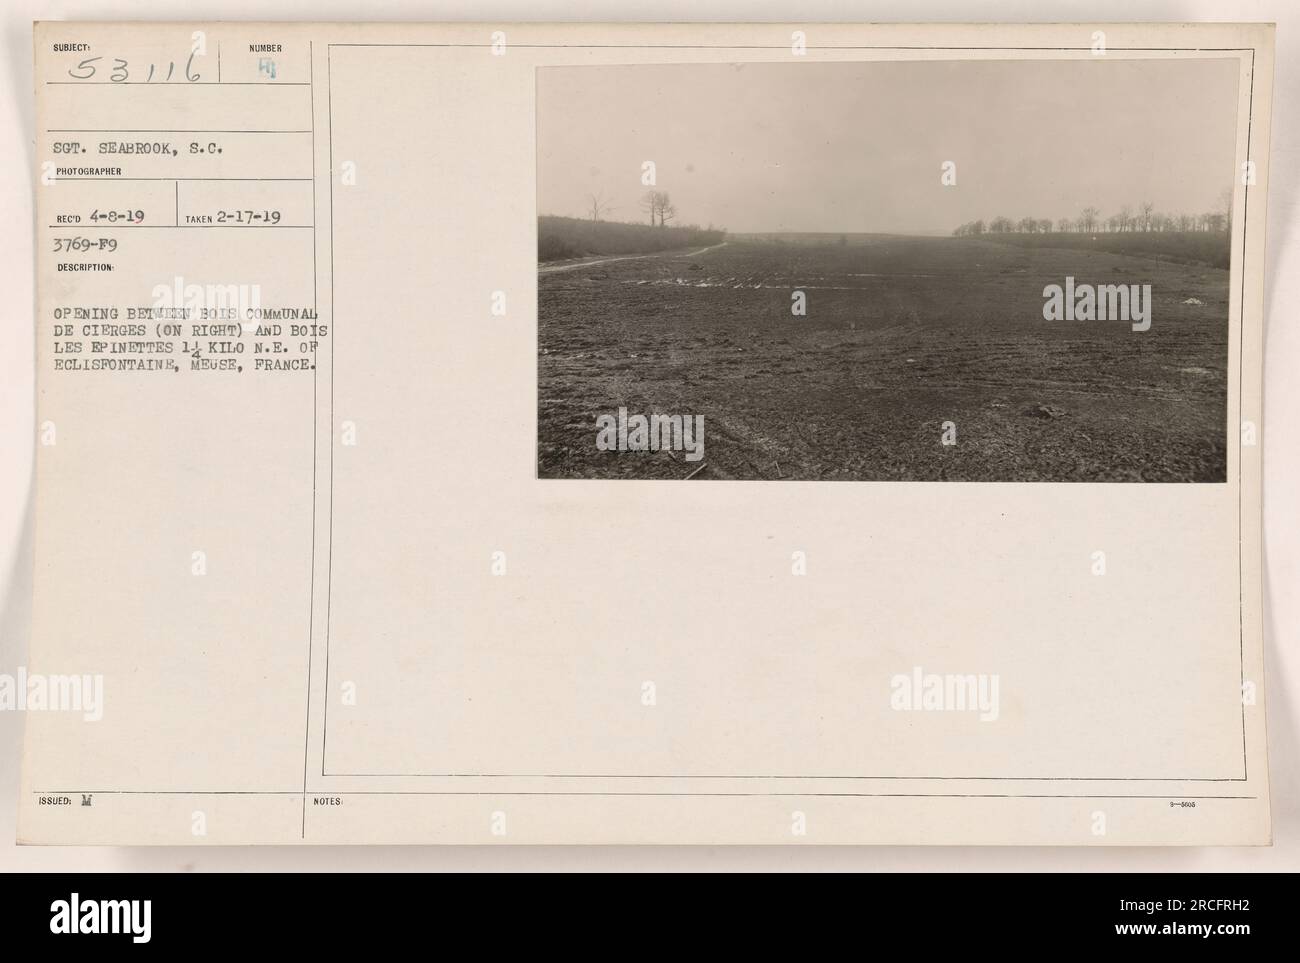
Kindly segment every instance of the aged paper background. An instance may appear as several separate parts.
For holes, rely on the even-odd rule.
[[[898,619],[901,612],[915,614],[940,640],[940,644],[995,645],[1028,617],[1025,597],[1049,585],[1069,567],[1063,559],[1039,559],[1014,585],[988,576],[984,559],[1022,551],[1024,527],[1052,528],[1054,550],[1071,539],[1097,539],[1097,518],[1091,518],[1085,531],[1073,505],[1062,510],[1061,495],[1044,489],[1051,486],[900,486],[866,502],[851,486],[778,486],[747,501],[745,514],[734,512],[731,500],[711,490],[692,498],[697,514],[683,523],[713,529],[709,544],[719,551],[713,568],[705,568],[708,579],[734,582],[747,579],[769,595],[755,600],[758,591],[727,609],[739,634],[746,631],[745,619],[753,619],[748,631],[772,639],[852,634],[871,612],[880,631],[879,604],[855,611],[845,600],[854,597],[840,587],[822,585],[813,621],[792,621],[792,601],[780,583],[767,587],[759,558],[768,538],[789,538],[793,518],[800,518],[799,537],[807,542],[811,554],[833,564],[874,574],[872,581],[888,586],[891,611],[885,615]],[[630,503],[584,528],[584,510],[591,491],[570,491],[570,485],[549,486],[528,480],[526,455],[531,449],[505,442],[481,452],[479,471],[496,470],[501,477],[517,477],[518,485],[498,492],[485,490],[479,478],[440,475],[441,498],[463,507],[437,530],[449,544],[474,536],[466,520],[477,508],[479,517],[491,517],[498,531],[520,546],[525,564],[530,556],[538,560],[538,579],[530,593],[546,598],[562,622],[564,613],[595,620],[610,633],[629,632],[626,609],[573,589],[609,581],[608,559],[592,555],[590,547],[606,526],[626,533],[638,547],[637,564],[662,574],[655,592],[681,602],[680,610],[698,633],[681,641],[684,656],[699,656],[700,639],[726,645],[711,629],[717,618],[716,600],[700,597],[698,568],[674,567],[680,548],[671,543],[656,545],[659,520],[670,510],[681,512],[671,493],[649,484],[617,487],[617,500]],[[243,714],[250,745],[242,748],[236,765],[215,763],[232,733],[215,733],[207,722],[215,713],[229,713],[232,706],[249,706],[245,658],[267,661],[255,638],[262,633],[292,633],[296,616],[271,603],[281,594],[300,592],[305,578],[300,557],[272,535],[271,526],[256,524],[257,567],[241,571],[228,590],[235,596],[265,593],[267,604],[251,619],[248,612],[232,608],[219,617],[235,620],[230,625],[213,622],[210,635],[235,643],[246,640],[250,650],[243,654],[227,651],[220,667],[207,677],[208,683],[167,692],[171,705],[139,705],[135,719],[118,717],[118,735],[78,756],[76,740],[70,736],[68,756],[50,774],[98,772],[107,778],[132,770],[141,739],[170,754],[167,776],[190,788],[213,784],[203,782],[219,775],[223,786],[263,787],[302,761],[301,739],[281,742],[273,734],[296,728],[302,734],[302,700],[283,691],[277,698],[251,697],[258,714]],[[424,469],[434,469],[434,452],[425,450],[412,464],[394,464],[381,481],[367,477],[373,469],[349,471],[340,464],[335,482],[336,499],[346,494],[361,514],[350,527],[336,526],[335,551],[351,558],[356,572],[346,574],[336,568],[337,585],[366,578],[367,567],[381,554],[389,556],[394,572],[406,572],[412,581],[399,584],[395,595],[380,599],[367,592],[346,601],[342,593],[335,599],[340,660],[352,658],[351,674],[364,673],[373,645],[392,646],[391,654],[400,660],[402,654],[400,634],[374,631],[375,625],[399,625],[407,631],[419,631],[419,611],[404,612],[394,608],[425,584],[459,584],[467,592],[482,591],[456,581],[461,569],[454,549],[429,555],[428,489],[418,477]],[[1135,596],[1126,603],[1135,606],[1155,598],[1187,619],[1173,636],[1222,635],[1226,616],[1214,607],[1215,588],[1231,578],[1232,561],[1223,558],[1221,535],[1228,518],[1218,514],[1224,505],[1200,486],[1095,486],[1084,497],[1105,516],[1107,543],[1137,546],[1144,526],[1153,525],[1153,519],[1177,526],[1183,541],[1170,541],[1158,547],[1165,554],[1154,560],[1143,586],[1132,586]],[[348,271],[335,269],[336,310],[341,320],[345,305],[351,314],[396,318],[428,309],[419,302],[427,276],[449,261],[407,248],[394,250],[374,242],[404,211],[428,210],[441,199],[433,192],[436,185],[412,185],[429,188],[430,197],[370,197],[347,214],[362,230],[335,237],[335,257],[347,259]],[[428,423],[396,425],[387,451],[401,448],[402,433],[414,431],[418,438],[464,425],[468,412],[458,411],[456,405],[472,404],[475,415],[527,436],[531,425],[518,423],[520,397],[531,401],[533,353],[528,327],[487,336],[472,346],[461,345],[460,369],[439,367],[436,382],[417,386],[419,404],[410,407],[429,414]],[[938,842],[953,831],[971,842],[988,832],[995,842],[996,826],[1014,822],[1024,830],[1027,813],[1006,800],[962,802],[959,815],[926,807],[946,804],[922,801],[903,808],[870,810],[868,823],[854,823],[852,809],[828,814],[847,834],[837,839],[885,840],[920,826]],[[339,119],[352,110],[352,120],[363,134],[367,124],[382,126],[407,116],[414,107],[429,103],[417,98],[433,84],[440,90],[464,74],[453,64],[445,75],[428,76],[428,67],[418,57],[385,56],[384,69],[400,80],[382,105],[350,95],[354,86],[363,87],[372,69],[351,47],[333,66],[347,93],[334,90],[335,131],[343,127]],[[310,459],[310,437],[296,439],[297,447],[272,444],[256,449],[266,461],[268,471],[241,473],[232,478],[220,473],[210,481],[214,506],[240,505],[240,511],[227,518],[230,552],[244,551],[248,533],[237,532],[237,525],[249,525],[248,505],[280,501],[299,512],[311,500],[292,468]],[[401,372],[402,357],[395,358],[390,344],[379,343],[358,331],[353,334],[338,329],[335,389],[344,405],[350,401],[362,424],[383,426],[385,415],[413,399],[385,397],[383,389],[401,388],[402,379],[377,384],[374,369],[378,364],[396,365]],[[418,711],[406,718],[400,714],[418,709],[419,699],[385,700],[386,706],[400,710],[396,718],[379,713],[348,722],[341,730],[343,749],[313,763],[329,763],[329,772],[356,772],[367,763],[379,763],[382,773],[404,771],[391,766],[415,761],[383,737],[417,730],[422,721]],[[241,413],[239,390],[213,401],[222,411],[208,423],[201,412],[188,411],[196,432],[219,435],[230,419],[256,422],[269,438],[291,433],[295,408],[301,412],[301,384],[287,381],[283,397],[272,393]],[[510,138],[517,135],[518,119],[526,118],[531,102],[521,95],[492,103],[502,120],[492,134],[502,141],[472,158],[475,175],[493,179],[496,185],[512,185],[515,168],[528,161]],[[681,839],[757,841],[747,820],[755,818],[753,810],[713,803],[690,812],[690,825],[680,827]],[[1046,748],[1030,741],[1003,761],[1031,760],[1052,770],[1053,765],[1080,763],[1087,767],[1105,763],[1125,765],[1124,739],[1101,745],[1085,740],[1052,748],[1059,756],[1042,755]],[[379,833],[388,828],[383,817],[349,801],[348,814],[358,813],[351,826],[367,838],[379,840],[411,838],[412,831],[425,838],[442,836],[419,807],[399,811],[404,823],[391,827],[393,834]],[[473,293],[495,286],[493,264],[479,261],[483,278],[467,273],[463,259],[453,277],[443,277],[447,311],[467,311],[472,307]],[[869,526],[875,536],[871,545],[846,545],[840,526],[828,520],[847,516],[915,519],[915,528],[904,533],[879,523]],[[527,606],[515,610],[503,605],[499,629],[506,638],[533,638],[540,665],[546,654],[545,626],[527,617]],[[1188,771],[1179,766],[1200,761],[1216,761],[1229,776],[1230,747],[1216,743],[1223,729],[1208,722],[1202,746],[1205,756],[1181,758],[1174,754],[1161,762],[1170,766],[1154,778]],[[961,770],[969,752],[956,744],[950,758],[933,758],[934,744],[904,749],[891,761],[938,765],[943,775],[985,775]],[[1038,667],[1033,664],[1033,653],[1022,671],[1030,674],[1046,671],[1049,662],[1058,667],[1070,651],[1068,627],[1060,624],[1061,612],[1043,613],[1038,620],[1062,648],[1050,651]],[[590,745],[520,746],[514,759],[502,758],[503,765],[538,751],[574,753],[558,762],[602,762],[598,754],[611,748],[609,741],[593,740]],[[152,558],[165,531],[141,531],[140,519],[122,519],[119,546],[138,540],[143,558]],[[497,256],[532,264],[531,237],[512,236],[503,230],[490,249]],[[444,205],[438,209],[459,236],[482,230],[479,208]],[[532,218],[531,199],[500,188],[493,193],[501,220]],[[169,499],[181,499],[169,507],[180,511],[194,495],[194,491],[176,492],[173,485],[144,485],[144,502],[168,511]],[[388,258],[410,258],[406,274],[393,279],[398,283],[377,293],[365,282]],[[479,115],[470,96],[434,104],[434,111],[446,111],[448,123],[473,123]],[[66,638],[84,638],[92,612],[63,611],[50,614]],[[347,147],[363,167],[386,163],[373,137],[357,136]],[[412,332],[411,380],[418,379],[417,359],[449,346],[437,343],[436,335]],[[518,724],[522,732],[533,734],[537,719],[528,717],[526,705],[500,706],[502,725]],[[83,544],[77,541],[77,519],[66,519],[66,529],[57,524],[48,537],[68,551]],[[745,755],[745,747],[721,746],[701,763],[759,762]],[[1017,842],[1062,841],[1063,824],[1026,831]],[[1177,660],[1179,640],[1165,636],[1153,641],[1152,659]],[[606,817],[613,821],[662,818],[620,802]],[[282,672],[286,680],[302,670],[294,661],[304,653],[285,651],[268,672]],[[581,647],[567,655],[597,669],[601,666],[599,640],[592,640],[590,652]],[[279,521],[282,530],[310,533],[310,519],[291,512]],[[495,391],[475,386],[474,367],[495,365]],[[813,759],[831,765],[882,762],[881,758],[848,760],[835,753],[823,761],[802,752],[792,763]],[[1007,532],[1004,541],[990,522],[1004,513],[1016,518],[1018,533]],[[439,130],[400,131],[416,152]],[[196,600],[177,601],[173,610],[176,625],[184,626]],[[97,566],[130,564],[120,556],[91,561],[83,575],[89,578]],[[963,556],[953,545],[965,535],[972,539],[967,565],[952,561]],[[112,438],[102,438],[103,449],[94,456],[107,464],[118,447]],[[906,620],[888,623],[883,628],[905,639],[913,627]],[[445,244],[446,259],[454,258],[456,247],[446,236],[431,237],[434,250]],[[463,450],[478,444],[477,435],[439,443]],[[431,759],[451,773],[462,760],[450,754]],[[87,506],[99,519],[112,518],[112,502]],[[1069,668],[1075,679],[1098,667],[1085,659]],[[1139,767],[1149,760],[1133,758],[1124,778],[1153,772]],[[448,809],[452,821],[462,814],[468,825],[482,806],[477,802],[463,813]],[[157,735],[155,713],[165,713],[170,729],[160,740]],[[798,685],[799,660],[791,660],[781,666]],[[289,814],[296,819],[300,794],[286,793]],[[778,801],[771,812],[783,825],[790,806]],[[906,557],[918,567],[908,577],[898,569],[898,559]],[[566,560],[564,570],[547,567],[544,560],[558,554]],[[138,479],[139,462],[121,465],[127,479]],[[1187,557],[1209,560],[1210,564],[1190,573]],[[170,803],[149,815],[154,823],[167,818]],[[803,518],[810,501],[823,500],[818,512]],[[510,279],[512,291],[532,283],[531,278]],[[163,591],[170,596],[187,588],[181,580]],[[348,371],[340,364],[345,357],[358,360],[356,370]],[[588,838],[627,841],[621,834],[602,837],[597,830]],[[113,605],[141,605],[141,599],[115,599]],[[244,827],[245,815],[230,809],[232,820]],[[359,726],[360,737],[348,742],[348,727]],[[665,634],[665,625],[651,624],[645,631]],[[1262,742],[1252,749],[1262,770]],[[401,91],[413,91],[414,103],[403,103]],[[1106,680],[1102,674],[1086,684],[1104,687]],[[349,650],[340,639],[356,639],[360,644]],[[384,497],[367,497],[368,490],[379,487]],[[554,813],[541,814],[563,821],[573,817]],[[820,672],[838,667],[834,661],[820,667]],[[1129,725],[1150,723],[1138,716]],[[127,609],[126,615],[139,619],[141,614]],[[175,550],[182,551],[188,542],[177,542]],[[458,393],[456,378],[466,379]],[[882,486],[869,486],[876,497]],[[103,747],[117,745],[117,755]]]

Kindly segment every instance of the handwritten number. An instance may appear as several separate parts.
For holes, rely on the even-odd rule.
[[[74,68],[69,69],[68,74],[78,80],[85,80],[94,76],[96,68],[92,65],[103,57],[96,56],[82,61]],[[84,74],[76,73],[81,70],[88,71]]]

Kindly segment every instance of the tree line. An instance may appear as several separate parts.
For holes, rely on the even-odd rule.
[[[986,221],[982,219],[963,224],[953,231],[953,236],[972,236],[1015,233],[1027,234],[1076,233],[1192,232],[1223,233],[1231,230],[1230,195],[1220,209],[1198,214],[1168,214],[1156,211],[1150,202],[1145,202],[1134,208],[1127,206],[1109,217],[1103,217],[1098,208],[1090,206],[1084,209],[1077,218],[1039,219],[1028,217],[1017,219],[1001,216]]]

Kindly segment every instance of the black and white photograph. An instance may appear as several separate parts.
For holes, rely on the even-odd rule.
[[[1086,55],[1074,59],[811,63],[677,64],[539,68],[538,74],[538,474],[541,478],[1049,482],[1220,482],[1226,478],[1230,279],[1239,63],[1233,58],[1128,59]]]

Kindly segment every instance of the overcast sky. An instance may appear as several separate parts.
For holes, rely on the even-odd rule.
[[[587,216],[587,195],[602,190],[616,207],[607,219],[641,221],[641,162],[656,162],[658,189],[669,191],[683,223],[715,224],[735,232],[797,231],[947,233],[962,222],[995,216],[1074,217],[1091,204],[1105,216],[1149,200],[1163,213],[1208,211],[1233,184],[1238,69],[1236,60],[1124,60],[1106,56],[1074,61],[1002,61],[544,67],[538,70],[539,213]],[[957,187],[940,186],[941,164],[957,163]]]

